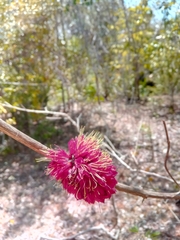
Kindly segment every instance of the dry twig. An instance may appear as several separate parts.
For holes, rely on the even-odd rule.
[[[168,145],[166,154],[164,162],[164,165],[167,172],[170,177],[177,186],[179,186],[178,182],[176,181],[170,172],[167,166],[167,162],[169,157],[170,146],[170,142],[167,129],[165,121],[163,121],[163,123],[166,135],[167,145]]]
[[[4,103],[0,104],[4,107],[5,107],[18,110],[21,111],[27,112],[29,113],[44,114],[46,115],[51,114],[57,116],[61,116],[67,118],[77,129],[78,130],[79,130],[78,127],[77,123],[66,113],[62,112],[57,112],[45,110],[38,110],[23,108],[13,106],[10,104],[6,102],[7,103]]]
[[[106,233],[110,238],[114,240],[118,240],[119,238],[120,231],[119,228],[114,236],[114,234],[109,232],[101,223],[100,225],[96,227],[92,227],[86,230],[80,232],[70,237],[64,238],[61,240],[72,240],[76,238],[76,237],[81,235],[84,234],[85,234],[90,231],[102,231]]]
[[[169,204],[166,203],[167,208],[169,209],[171,213],[177,221],[179,223],[180,223],[180,219],[178,217],[169,205]]]
[[[132,168],[126,163],[125,162],[124,160],[127,155],[121,155],[118,150],[116,150],[114,146],[110,140],[106,135],[105,137],[105,141],[106,139],[107,143],[104,143],[104,145],[108,151],[110,155],[114,157],[124,166],[129,170],[132,172],[142,173],[147,175],[156,177],[158,178],[167,180],[171,182],[175,182],[170,178],[166,177],[156,173],[150,172],[144,170]]]

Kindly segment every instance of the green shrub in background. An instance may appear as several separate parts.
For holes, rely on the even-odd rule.
[[[19,0],[18,2],[2,0],[0,4],[1,35],[0,42],[0,61],[1,65],[0,74],[0,95],[3,100],[13,105],[38,110],[43,109],[47,106],[63,105],[62,111],[69,111],[69,102],[80,102],[85,103],[91,101],[97,102],[116,99],[122,97],[135,101],[153,95],[167,94],[172,97],[180,91],[179,71],[180,57],[179,52],[180,16],[174,11],[171,17],[173,7],[178,7],[178,2],[174,0],[166,2],[160,1],[156,3],[157,9],[151,7],[154,0],[142,0],[138,5],[127,7],[124,1],[74,1],[68,0],[63,3],[59,1],[27,1]],[[28,133],[34,121],[43,120],[44,116],[16,112],[12,110],[12,115],[20,128]],[[162,19],[155,19],[155,12],[159,8],[164,14]],[[147,84],[151,82],[151,86]]]
[[[51,122],[47,120],[41,120],[43,121],[39,121],[33,128],[33,130],[32,137],[38,141],[42,142],[40,143],[44,143],[48,144],[52,143],[52,140],[57,138],[57,137],[61,136],[63,132],[62,129],[57,128],[54,123]]]

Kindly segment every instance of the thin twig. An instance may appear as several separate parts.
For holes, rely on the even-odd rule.
[[[137,140],[135,144],[135,150],[134,155],[138,154],[137,153],[138,147],[138,142],[140,137],[140,133],[142,126],[142,121],[141,119],[139,126],[137,136]],[[139,162],[136,158],[133,158],[136,164],[137,166]]]
[[[131,171],[136,172],[142,173],[148,175],[149,176],[153,176],[158,178],[167,180],[171,182],[175,182],[170,178],[156,173],[143,170],[139,169],[141,170],[137,169],[131,169]],[[135,158],[133,155],[131,156],[134,158]]]
[[[118,218],[119,220],[118,214],[119,216],[118,211],[116,207],[114,196],[114,194],[111,198],[111,200],[113,208],[115,215],[115,222],[112,227],[111,230],[115,228],[118,224]]]
[[[3,103],[0,104],[4,107],[5,107],[18,110],[20,111],[29,112],[27,113],[43,114],[48,115],[46,114],[51,114],[57,116],[61,116],[66,118],[78,129],[77,123],[67,114],[63,112],[57,112],[45,110],[36,110],[24,108],[13,106],[10,104],[6,102],[5,104]]]
[[[124,155],[119,156],[118,154],[120,154],[115,148],[112,143],[107,137],[106,135],[106,138],[105,138],[108,143],[109,144],[105,143],[104,144],[104,145],[108,151],[110,155],[114,157],[124,166],[129,170],[132,172],[135,172],[145,174],[149,176],[153,176],[158,178],[167,180],[171,182],[175,182],[170,178],[165,176],[163,176],[159,174],[139,169],[131,168],[128,164],[124,162],[124,159],[127,155],[122,156]]]
[[[168,208],[177,221],[179,223],[180,223],[180,219],[178,217],[169,205],[169,204],[166,203],[167,208]]]
[[[153,176],[158,178],[167,180],[171,182],[175,182],[169,178],[165,176],[160,175],[156,173],[150,172],[143,170],[133,169],[134,172],[137,172],[145,174],[149,176]]]
[[[77,117],[76,122],[77,126],[76,127],[78,132],[80,132],[80,119],[82,115],[82,113],[79,113],[81,114]]]
[[[178,187],[179,185],[177,181],[176,181],[170,172],[167,166],[167,162],[169,157],[170,146],[170,142],[167,129],[165,121],[163,121],[163,123],[166,135],[167,145],[168,145],[166,155],[164,161],[164,166],[167,172],[170,177],[174,182]]]
[[[122,156],[121,159],[113,150],[110,154],[112,155],[110,156],[114,156],[117,160],[118,158],[118,161],[128,169],[132,171],[134,170],[127,164],[122,160]]]
[[[90,228],[86,230],[80,232],[70,237],[64,238],[61,239],[64,240],[72,240],[81,235],[85,234],[90,231],[103,231],[112,239],[117,240],[119,236],[119,228],[117,231],[116,235],[112,234],[101,224],[100,225],[100,226]]]
[[[38,237],[38,240],[61,240],[58,238],[53,238],[43,235],[42,235]]]

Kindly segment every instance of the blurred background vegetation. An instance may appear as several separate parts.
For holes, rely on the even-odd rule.
[[[114,0],[14,0],[0,0],[0,7],[0,85],[0,103],[8,102],[13,105],[31,109],[46,109],[71,112],[74,104],[100,103],[104,101],[112,101],[119,99],[128,104],[148,100],[151,96],[164,95],[171,97],[173,103],[174,98],[180,91],[180,14],[180,4],[178,0],[144,0],[138,1]],[[11,114],[12,122],[16,123],[18,128],[30,135],[32,123],[37,123],[44,119],[44,115],[16,111],[8,109]],[[38,131],[48,127],[45,121],[36,130],[35,137],[39,138]],[[2,106],[0,109],[1,115],[8,113]],[[53,126],[48,126],[53,135]],[[49,138],[49,135],[44,137]]]

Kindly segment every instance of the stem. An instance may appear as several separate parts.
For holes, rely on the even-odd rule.
[[[46,154],[49,149],[49,148],[35,140],[23,133],[14,127],[10,125],[1,119],[0,120],[0,131],[1,131],[19,142],[23,144],[29,148],[40,154],[44,156],[46,156]],[[167,193],[155,192],[147,190],[144,190],[136,187],[132,187],[121,183],[119,183],[116,185],[116,189],[121,192],[125,192],[130,194],[133,195],[142,197],[144,199],[149,198],[168,199],[173,199],[180,200],[180,194],[179,192]]]
[[[46,156],[46,152],[50,149],[48,148],[42,144],[28,136],[14,127],[7,123],[1,119],[0,120],[0,131],[6,134],[12,138],[26,146],[31,149],[40,154],[44,156]]]
[[[166,154],[165,158],[164,163],[165,168],[168,174],[177,186],[179,186],[178,182],[176,181],[170,172],[167,166],[167,162],[169,157],[170,146],[170,142],[167,129],[165,121],[163,121],[165,131],[166,135],[167,145],[168,145]]]
[[[165,193],[161,192],[157,192],[146,190],[141,189],[136,187],[129,186],[121,183],[119,183],[116,185],[116,189],[121,192],[125,192],[136,196],[142,197],[144,199],[150,198],[165,199],[180,199],[180,194],[179,192]]]
[[[63,112],[56,112],[45,110],[37,110],[22,108],[14,106],[10,105],[12,104],[6,103],[4,104],[0,104],[3,106],[6,108],[6,107],[8,108],[15,109],[20,111],[29,112],[27,113],[43,114],[47,115],[50,114],[57,116],[61,116],[67,118],[77,129],[77,125],[75,121],[67,114]]]

